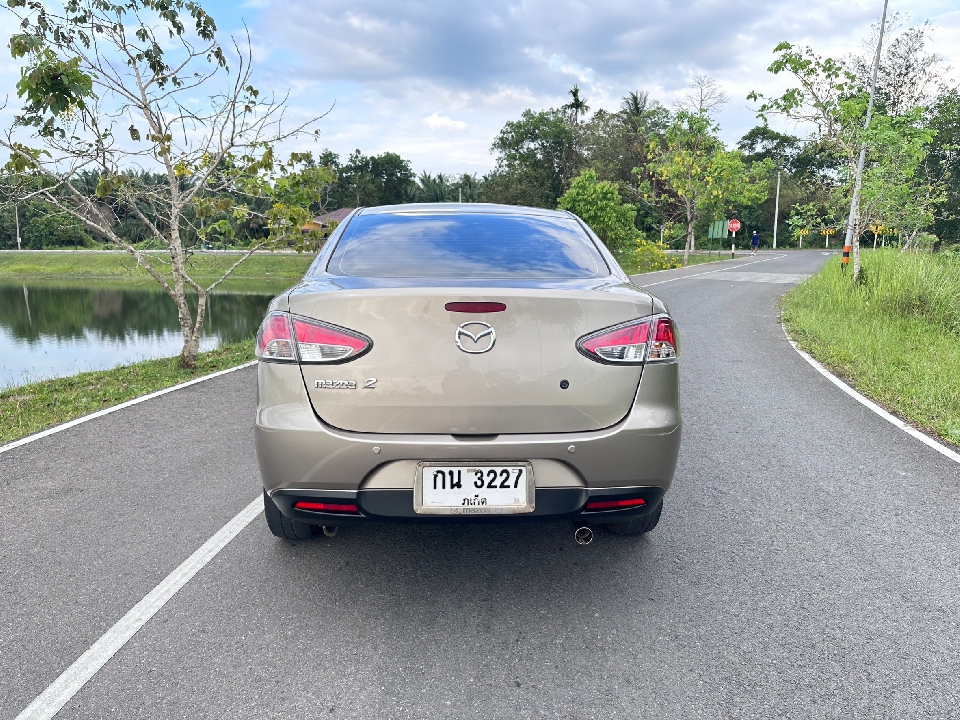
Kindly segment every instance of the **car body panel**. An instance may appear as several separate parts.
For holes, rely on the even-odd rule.
[[[602,291],[487,288],[483,293],[455,287],[312,291],[302,288],[288,297],[292,314],[313,318],[359,332],[373,339],[373,348],[362,357],[343,365],[302,364],[302,374],[316,414],[333,427],[358,432],[480,434],[589,431],[612,426],[628,413],[643,367],[637,366],[606,367],[584,357],[575,347],[578,336],[652,313],[651,296],[639,291],[622,293]],[[458,345],[458,327],[481,329],[484,322],[495,330],[495,341],[487,352],[466,353]],[[507,306],[504,312],[477,314],[445,311],[446,303],[456,301],[499,301]],[[327,381],[354,381],[357,389],[331,389]],[[459,336],[465,346],[486,347],[488,337],[475,344],[469,336]],[[364,389],[367,379],[377,380]]]

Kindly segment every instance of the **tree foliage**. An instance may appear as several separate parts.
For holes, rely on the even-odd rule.
[[[559,199],[558,207],[576,214],[590,226],[611,251],[618,253],[627,250],[635,240],[637,236],[634,220],[636,213],[636,207],[622,202],[617,186],[610,182],[598,180],[596,171],[587,169],[573,180],[568,191]]]
[[[317,164],[309,153],[293,153],[285,160],[276,155],[275,144],[307,133],[310,123],[288,123],[284,116],[284,100],[262,95],[251,82],[250,45],[234,44],[229,53],[217,42],[215,20],[193,0],[69,0],[59,9],[52,9],[37,0],[9,0],[20,26],[10,43],[11,55],[23,63],[17,90],[23,105],[0,142],[8,151],[6,196],[16,203],[37,199],[84,225],[88,231],[130,253],[176,303],[183,336],[182,364],[193,366],[206,313],[204,298],[259,247],[296,245],[299,249],[319,237],[305,238],[300,229],[335,176],[330,168]],[[234,238],[256,218],[264,236],[218,280],[203,287],[190,276],[187,262],[192,244]],[[119,215],[134,215],[150,240],[167,249],[172,279],[157,271],[155,256],[148,256],[120,232]],[[186,300],[188,287],[200,298],[195,311]],[[209,93],[205,107],[194,102],[196,96]],[[95,178],[93,192],[80,181]]]

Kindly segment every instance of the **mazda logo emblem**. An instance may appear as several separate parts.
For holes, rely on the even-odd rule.
[[[458,348],[464,352],[471,354],[479,354],[487,352],[494,347],[496,340],[496,333],[492,326],[484,322],[473,321],[459,325],[456,331],[455,338]]]

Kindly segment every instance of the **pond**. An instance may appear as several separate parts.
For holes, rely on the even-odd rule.
[[[19,385],[46,378],[71,375],[88,370],[104,369],[145,359],[176,356],[183,344],[175,304],[162,290],[145,285],[130,286],[89,283],[75,285],[0,282],[0,387]],[[221,343],[250,338],[254,335],[272,298],[286,288],[285,284],[270,285],[259,282],[246,287],[237,282],[229,289],[209,296],[201,350],[212,349]]]

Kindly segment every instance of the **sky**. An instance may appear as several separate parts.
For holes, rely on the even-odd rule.
[[[643,90],[667,105],[682,96],[691,78],[702,73],[715,78],[731,99],[718,116],[723,138],[731,145],[758,121],[746,95],[752,90],[770,93],[784,90],[786,81],[765,71],[780,40],[813,47],[818,53],[837,57],[858,50],[882,11],[882,1],[834,0],[671,0],[592,0],[588,3],[551,0],[249,0],[239,4],[225,0],[200,1],[216,19],[222,35],[249,30],[254,46],[255,83],[264,90],[288,94],[292,116],[306,118],[321,115],[319,142],[303,149],[331,148],[345,158],[355,148],[372,155],[391,150],[410,160],[415,171],[485,173],[495,164],[489,147],[500,128],[527,108],[536,110],[563,105],[570,87],[576,82],[591,109],[616,110],[627,91]],[[929,21],[934,25],[933,48],[946,59],[955,82],[960,61],[960,4],[955,0],[918,0],[912,3],[892,1],[889,10],[907,15],[911,24]],[[0,65],[0,81],[14,102],[18,68],[7,58]]]

